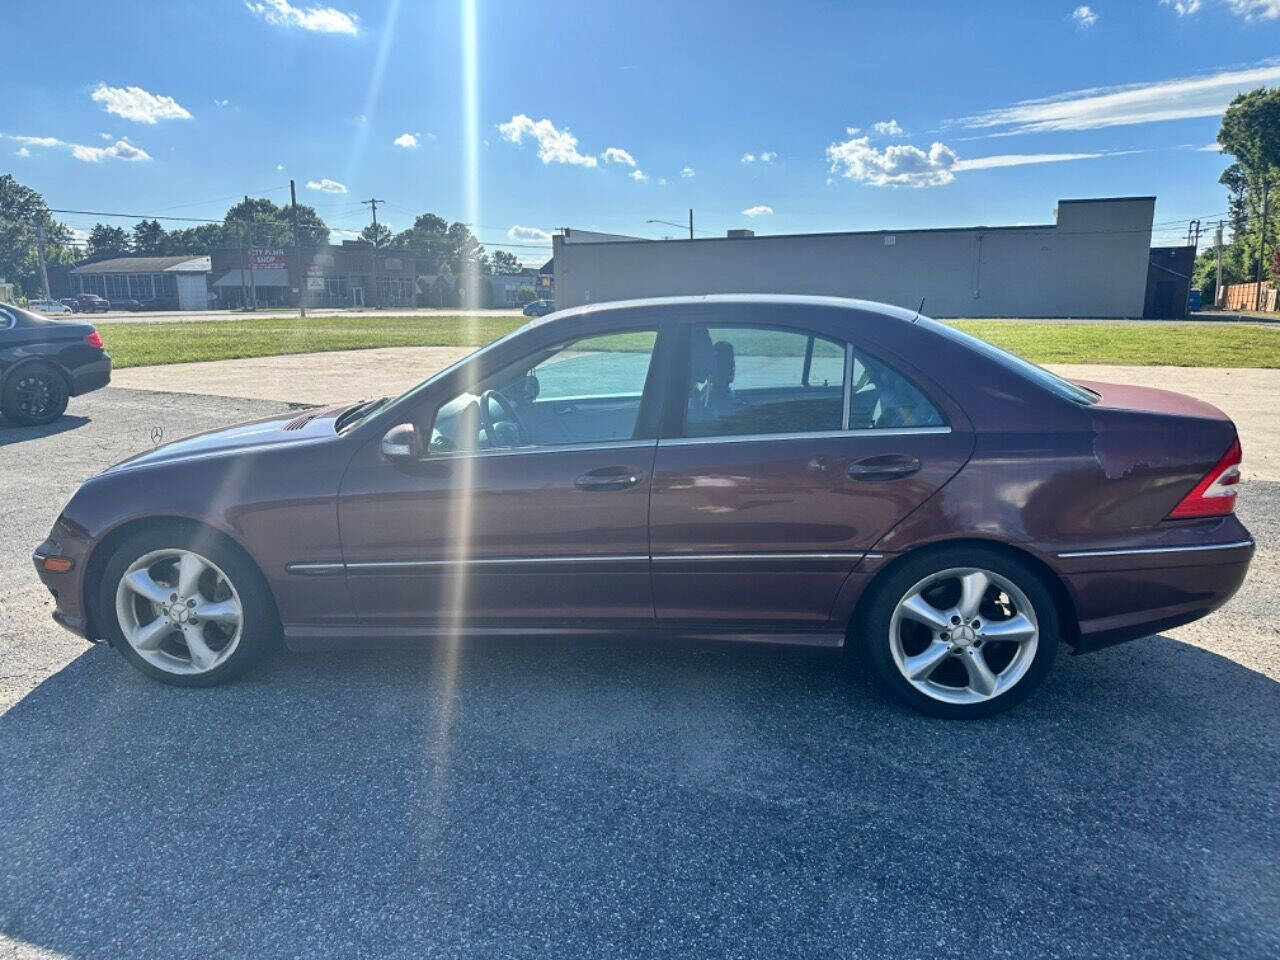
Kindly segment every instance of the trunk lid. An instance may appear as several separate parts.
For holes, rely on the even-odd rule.
[[[1099,401],[1088,408],[1094,424],[1094,454],[1109,484],[1106,511],[1113,524],[1131,528],[1149,527],[1165,520],[1176,506],[1215,466],[1238,438],[1234,422],[1218,408],[1206,402],[1171,391],[1151,387],[1088,381],[1075,381],[1100,395]]]

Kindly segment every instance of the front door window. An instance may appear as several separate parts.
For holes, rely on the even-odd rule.
[[[638,330],[579,339],[543,349],[512,364],[443,404],[436,416],[429,446],[429,453],[466,452],[525,447],[543,447],[631,440],[635,435],[656,339],[656,330]]]

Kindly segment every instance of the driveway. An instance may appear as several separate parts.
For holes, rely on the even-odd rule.
[[[181,691],[148,682],[111,650],[88,646],[53,625],[28,555],[83,477],[147,445],[158,419],[170,437],[284,409],[281,403],[109,389],[73,401],[73,417],[45,430],[0,430],[0,886],[0,956],[81,958],[374,956],[379,957],[1259,957],[1280,955],[1280,808],[1280,636],[1273,606],[1280,591],[1280,483],[1251,481],[1239,509],[1261,544],[1249,581],[1229,606],[1200,624],[1081,658],[1063,656],[1031,702],[992,720],[960,725],[921,717],[884,699],[863,677],[843,674],[832,655],[756,648],[530,639],[336,656],[281,655],[232,687]]]

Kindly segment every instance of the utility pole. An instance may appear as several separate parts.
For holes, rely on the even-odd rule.
[[[1215,232],[1216,264],[1215,306],[1220,299],[1225,303],[1222,293],[1222,256],[1223,234],[1223,221],[1220,219]]]
[[[292,230],[294,249],[294,254],[297,266],[299,317],[306,318],[305,300],[307,293],[305,273],[301,248],[299,240],[298,215],[297,210],[295,181],[291,178],[290,182]]]
[[[689,239],[694,239],[693,211],[690,207],[689,214]]]
[[[240,228],[237,232],[241,264],[240,277],[241,301],[241,309],[247,309],[248,305],[247,283],[248,263],[248,257],[245,245],[246,221],[237,221]]]
[[[370,206],[372,218],[374,252],[372,256],[373,297],[375,309],[381,307],[378,285],[378,226],[376,214],[377,203],[386,202],[375,197],[361,202]]]
[[[1255,310],[1261,310],[1262,283],[1264,274],[1264,258],[1268,213],[1268,191],[1269,181],[1264,178],[1263,185],[1261,217],[1255,291]]]
[[[251,230],[251,209],[248,195],[245,195],[246,214],[246,231],[249,232],[249,261],[252,261],[253,255],[253,240]],[[252,262],[249,262],[249,275],[250,293],[252,305],[252,309],[256,311],[257,307],[256,292],[256,269],[254,269]]]
[[[43,223],[37,223],[37,246],[39,263],[43,285],[44,297],[47,300],[51,299],[50,287],[46,267],[45,249],[46,233]]]

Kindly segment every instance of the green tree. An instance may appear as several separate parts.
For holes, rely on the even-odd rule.
[[[371,223],[361,230],[360,235],[361,239],[374,244],[376,247],[381,248],[389,246],[392,238],[392,231],[384,224],[378,224],[376,232],[372,223]]]
[[[448,223],[442,217],[426,212],[415,219],[413,226],[397,234],[392,238],[391,246],[411,251],[418,257],[420,269],[425,273],[438,275],[442,266],[448,259],[449,243],[447,235]]]
[[[66,226],[53,219],[41,194],[17,182],[11,174],[0,175],[0,276],[16,284],[20,294],[30,297],[42,292],[38,253],[38,227],[43,225],[46,234],[45,254],[47,263],[68,262],[74,254],[69,245],[70,232]]]
[[[293,245],[293,233],[290,208],[278,206],[268,198],[247,198],[228,209],[225,216],[227,228],[223,239],[227,244],[238,243],[239,233],[247,229],[246,243],[255,247],[282,247]],[[328,244],[330,231],[313,207],[300,204],[297,208],[299,241],[304,244]],[[247,228],[241,225],[247,221]]]
[[[513,274],[518,273],[522,270],[519,260],[513,253],[503,250],[495,250],[491,255],[491,262],[494,273],[501,274]]]
[[[130,236],[123,228],[96,223],[90,233],[88,244],[89,253],[94,256],[114,254],[118,255],[128,253],[130,245]]]
[[[219,223],[214,223],[170,231],[165,236],[164,255],[201,255],[222,247],[234,245],[237,241],[238,232],[234,227]]]
[[[151,256],[160,256],[167,254],[167,233],[159,221],[154,219],[149,221],[144,219],[136,224],[133,229],[132,246],[134,252]]]
[[[1231,246],[1242,262],[1253,266],[1237,282],[1247,282],[1256,278],[1259,242],[1264,242],[1266,252],[1274,249],[1280,236],[1280,217],[1270,216],[1265,239],[1260,237],[1263,191],[1269,190],[1273,211],[1280,196],[1280,89],[1259,88],[1235,97],[1224,114],[1217,142],[1235,161],[1221,175],[1220,182],[1228,188],[1230,217],[1235,238]],[[1226,258],[1224,254],[1224,282],[1226,282]]]

